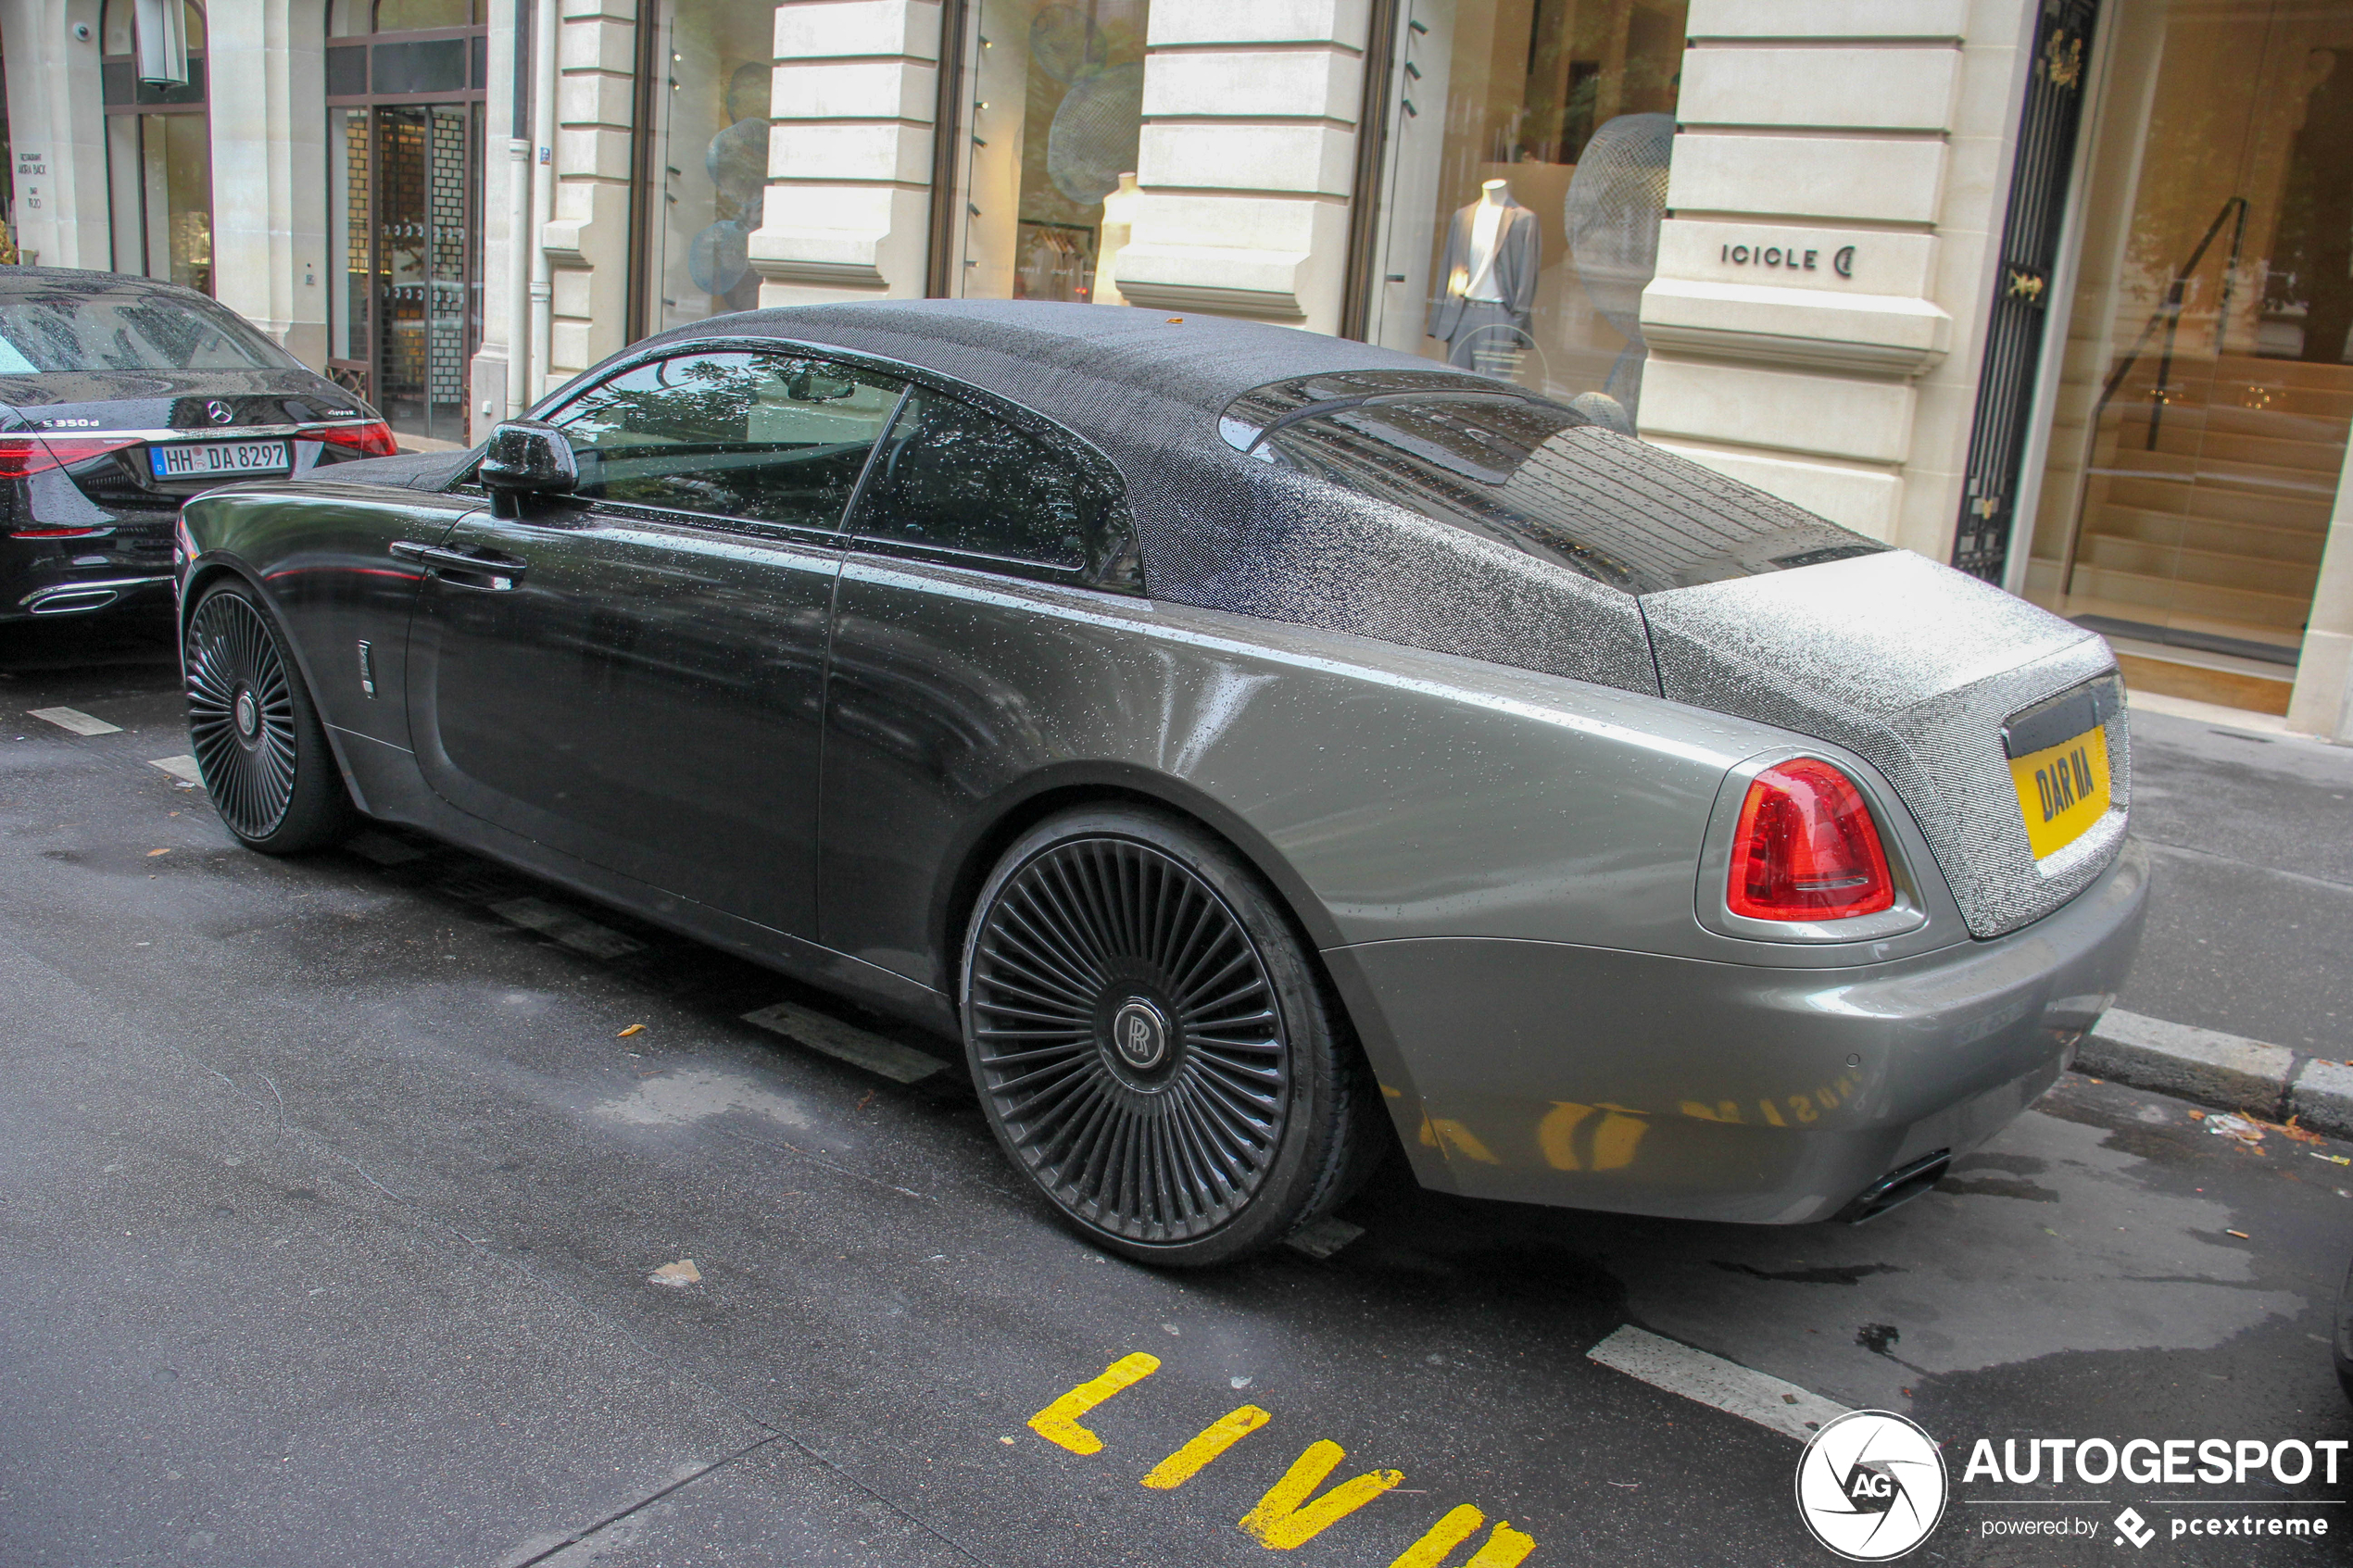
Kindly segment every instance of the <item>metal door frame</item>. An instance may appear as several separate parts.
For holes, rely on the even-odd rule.
[[[464,277],[460,358],[469,361],[480,351],[482,334],[474,307],[484,287],[483,207],[486,149],[486,85],[473,86],[475,60],[486,50],[486,24],[383,33],[371,32],[324,40],[326,48],[366,47],[371,73],[373,47],[379,42],[403,44],[460,38],[470,41],[467,86],[440,92],[396,94],[373,92],[371,73],[366,92],[321,97],[331,129],[339,112],[358,108],[367,113],[367,275],[370,280],[368,318],[364,325],[364,358],[326,359],[327,376],[381,413],[376,395],[383,379],[380,331],[383,269],[382,150],[383,107],[458,107],[466,110],[466,174],[463,180]],[[330,156],[343,156],[340,137],[326,138]],[[345,274],[329,268],[333,288],[343,289]],[[460,393],[460,408],[471,402],[471,390]],[[331,187],[327,212],[333,217]],[[338,239],[334,256],[342,255]]]
[[[2102,18],[2099,0],[2043,0],[2037,17],[1985,328],[1951,564],[1998,586],[2010,581],[2026,496],[2039,493],[2039,474],[2026,470],[2037,419],[2048,408],[2048,342],[2054,327],[2063,333],[2069,307],[2057,288],[2072,245],[2083,122]]]

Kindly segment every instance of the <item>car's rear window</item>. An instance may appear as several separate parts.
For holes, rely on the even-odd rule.
[[[167,295],[129,292],[83,293],[60,290],[0,297],[0,374],[134,370],[225,370],[285,368],[296,363],[285,351],[220,306]]]
[[[1228,439],[1262,460],[1281,464],[1524,550],[1629,593],[1646,594],[1878,552],[1887,546],[1677,455],[1592,424],[1572,409],[1512,393],[1431,390],[1333,399],[1278,411],[1254,393],[1236,401],[1224,424]]]

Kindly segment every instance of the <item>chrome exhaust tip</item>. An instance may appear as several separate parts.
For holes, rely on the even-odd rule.
[[[65,615],[96,610],[116,602],[120,594],[110,588],[55,590],[36,596],[29,606],[30,613],[35,616]]]
[[[33,616],[61,615],[83,613],[105,608],[129,594],[167,584],[174,581],[170,575],[156,575],[58,583],[41,587],[23,596],[19,602]]]
[[[1880,1216],[1931,1190],[1952,1164],[1950,1150],[1941,1150],[1892,1171],[1875,1181],[1832,1218],[1856,1225]]]

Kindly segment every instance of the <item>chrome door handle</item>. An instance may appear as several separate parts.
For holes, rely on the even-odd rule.
[[[510,591],[528,567],[526,562],[505,557],[484,558],[419,542],[395,541],[387,548],[396,557],[421,564],[444,574],[444,580],[455,586],[493,591]]]

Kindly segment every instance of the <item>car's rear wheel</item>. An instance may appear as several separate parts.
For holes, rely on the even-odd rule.
[[[244,583],[226,580],[205,593],[188,620],[183,646],[191,746],[210,799],[221,821],[241,842],[256,850],[283,854],[321,847],[348,834],[358,819],[307,687],[290,659],[273,617]]]
[[[1071,810],[1038,824],[1007,850],[981,892],[965,945],[962,1004],[968,1059],[988,1120],[1010,1155],[1079,1232],[1101,1246],[1150,1262],[1195,1265],[1226,1261],[1276,1242],[1337,1206],[1370,1163],[1378,1112],[1359,1058],[1287,913],[1252,871],[1204,830],[1170,815],[1118,806]]]

